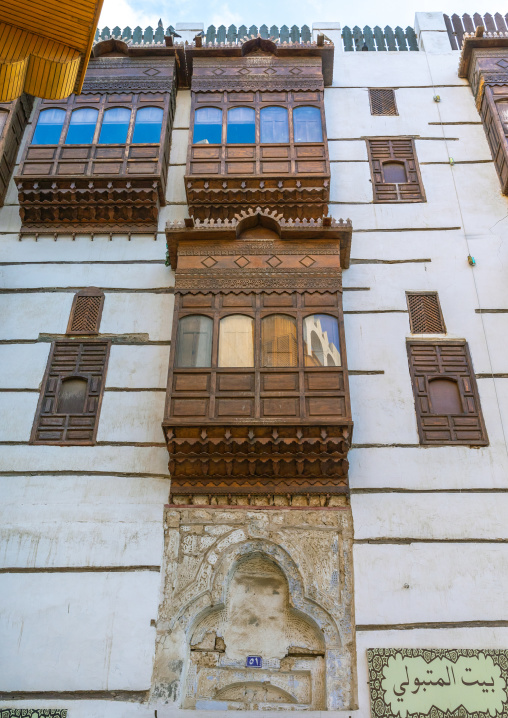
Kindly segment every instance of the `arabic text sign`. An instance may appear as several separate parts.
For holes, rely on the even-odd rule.
[[[440,711],[447,715],[452,714],[460,709],[462,714],[481,716],[508,716],[508,652],[499,651],[392,649],[373,649],[368,652],[373,715],[406,718],[415,714],[422,716]]]

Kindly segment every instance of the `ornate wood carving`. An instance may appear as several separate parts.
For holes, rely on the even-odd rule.
[[[82,444],[87,445],[94,443],[96,434],[105,379],[110,343],[97,341],[80,342],[71,340],[55,342],[52,346],[32,433],[32,443],[39,444],[78,445]],[[86,389],[83,396],[83,405],[80,411],[73,412],[63,411],[60,402],[63,381],[76,379],[86,382]]]
[[[28,121],[32,108],[34,97],[24,94],[20,98],[8,103],[0,103],[0,207],[3,205],[8,186],[26,125]]]
[[[370,166],[373,185],[374,199],[375,203],[412,202],[420,202],[425,201],[425,195],[419,169],[413,140],[408,138],[388,138],[367,139]],[[399,165],[403,166],[401,181],[395,182],[387,175],[386,166]]]
[[[174,322],[172,344],[176,348],[179,318],[199,314],[213,319],[212,366],[188,369],[176,365],[177,347],[172,353],[163,426],[170,455],[173,494],[338,494],[347,492],[348,453],[352,430],[341,300],[341,257],[347,265],[351,222],[290,224],[271,215],[255,212],[236,218],[234,222],[169,224],[166,229],[169,255],[176,270]],[[341,353],[340,365],[331,366],[305,364],[302,331],[304,317],[321,313],[338,318]],[[218,364],[219,321],[230,314],[244,314],[254,321],[254,365],[250,367],[223,367]],[[264,317],[281,313],[296,320],[298,355],[295,366],[267,367],[261,360],[261,323]]]
[[[42,225],[61,231],[83,231],[83,225],[92,225],[105,231],[126,231],[143,228],[147,231],[156,231],[159,207],[164,204],[176,89],[173,53],[168,57],[132,57],[113,52],[113,56],[100,56],[90,61],[82,95],[57,102],[43,101],[39,104],[34,126],[41,111],[50,107],[65,109],[66,116],[59,145],[27,145],[17,178],[21,216],[24,230],[38,231]],[[64,141],[72,112],[81,107],[93,107],[99,111],[93,142],[87,145],[66,145]],[[105,110],[115,107],[126,107],[132,110],[126,144],[99,144],[99,135]],[[158,107],[163,109],[162,131],[159,144],[132,143],[136,111],[143,107]]]
[[[420,439],[420,443],[426,445],[468,445],[483,446],[489,443],[483,418],[477,386],[467,343],[463,341],[407,341],[407,347]],[[448,380],[442,394],[432,386],[433,382],[444,380]]]
[[[327,213],[330,185],[330,169],[325,124],[323,67],[322,58],[306,52],[304,46],[292,46],[283,56],[278,45],[258,38],[244,43],[241,49],[235,47],[235,55],[205,47],[193,50],[191,123],[186,178],[186,190],[190,214],[196,219],[229,219],[246,207],[259,207],[268,212],[278,211],[287,219],[320,218]],[[252,144],[227,144],[226,121],[228,109],[245,105],[256,110],[256,141]],[[220,109],[224,118],[221,144],[192,144],[195,111],[204,106]],[[273,105],[287,107],[289,125],[288,142],[269,144],[260,142],[260,110]],[[313,106],[320,108],[323,137],[319,142],[294,142],[293,109],[302,106]]]
[[[490,33],[483,35],[480,31],[479,35],[465,35],[459,65],[459,77],[468,77],[483,124],[494,162],[500,181],[503,193],[508,195],[508,37]]]

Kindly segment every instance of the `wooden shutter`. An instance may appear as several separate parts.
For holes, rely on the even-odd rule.
[[[415,153],[413,140],[404,138],[400,139],[386,138],[367,140],[374,194],[374,202],[419,202],[426,201]],[[403,183],[389,183],[384,180],[383,164],[387,162],[398,162],[404,165],[407,181]]]
[[[481,410],[480,401],[467,343],[458,341],[436,342],[427,342],[409,341],[407,345],[409,365],[413,388],[418,426],[421,445],[488,445],[488,439]],[[460,396],[461,413],[437,413],[433,407],[430,395],[430,385],[433,380],[445,378],[455,382]]]
[[[101,290],[92,287],[81,291],[75,295],[71,311],[67,332],[67,334],[76,334],[83,335],[98,334],[104,301],[104,294]]]
[[[369,96],[371,111],[371,115],[383,115],[394,116],[398,114],[395,98],[395,93],[393,89],[369,89]]]
[[[95,438],[109,352],[109,342],[86,342],[60,341],[53,344],[49,359],[32,435],[32,443],[69,444],[92,444]],[[83,410],[78,414],[64,414],[58,412],[58,402],[62,382],[71,378],[85,379],[88,385]]]
[[[440,306],[439,300],[437,292],[433,293],[407,293],[407,302],[408,304],[411,333],[416,334],[435,334],[446,333],[446,329]]]
[[[504,96],[499,96],[495,98],[491,87],[486,87],[481,106],[480,112],[489,145],[496,169],[500,179],[503,193],[508,194],[508,140],[504,112],[504,105],[508,100],[508,86],[504,86]]]

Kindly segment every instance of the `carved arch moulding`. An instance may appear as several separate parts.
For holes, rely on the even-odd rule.
[[[319,511],[286,509],[278,512],[222,509],[204,510],[166,507],[165,584],[157,622],[157,640],[151,700],[155,702],[173,703],[175,707],[249,710],[337,710],[354,708],[356,695],[354,626],[352,610],[352,523],[349,509]],[[255,654],[262,664],[252,668],[247,659]]]

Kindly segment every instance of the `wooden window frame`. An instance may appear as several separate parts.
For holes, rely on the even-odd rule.
[[[105,296],[103,291],[97,288],[90,287],[76,293],[74,297],[66,333],[70,335],[95,335],[99,333],[100,324],[103,310]],[[78,330],[73,329],[73,325],[78,304],[80,299],[88,297],[98,297],[100,301],[98,309],[94,319],[95,320],[93,329],[77,331]]]
[[[414,399],[420,444],[427,446],[487,446],[489,442],[481,407],[480,398],[468,345],[465,340],[415,340],[406,341],[410,375]],[[463,410],[460,415],[433,413],[430,406],[429,389],[429,381],[436,378],[450,379],[457,382]],[[419,365],[418,354],[422,357]]]
[[[406,291],[406,299],[408,308],[410,328],[411,334],[447,334],[446,326],[439,298],[439,295],[437,291]],[[439,331],[423,331],[425,332],[415,331],[416,319],[413,314],[413,309],[410,301],[410,297],[416,297],[419,296],[435,297],[436,307],[438,313],[441,330]]]
[[[246,290],[246,294],[253,296],[251,310],[243,306],[223,306],[224,298],[228,296],[227,292],[211,295],[204,289],[205,294],[211,297],[211,306],[207,309],[196,306],[188,309],[181,306],[184,295],[177,291],[175,297],[174,322],[171,341],[176,350],[171,353],[168,381],[168,391],[165,414],[172,421],[178,421],[173,411],[174,401],[187,401],[195,399],[207,402],[207,415],[199,418],[188,417],[191,423],[218,425],[231,421],[233,417],[221,416],[216,411],[216,403],[223,399],[244,397],[252,402],[253,412],[249,419],[258,424],[280,423],[281,416],[272,419],[263,413],[262,405],[266,399],[271,400],[277,395],[296,402],[299,410],[296,417],[281,420],[298,424],[308,424],[310,420],[318,424],[330,423],[336,419],[320,417],[314,419],[307,406],[308,400],[319,401],[320,396],[325,398],[342,396],[345,406],[349,407],[349,392],[343,316],[339,298],[335,306],[304,306],[306,291],[287,290],[292,302],[291,306],[262,306],[263,298],[267,293]],[[240,314],[251,317],[254,321],[254,367],[219,367],[218,360],[219,323],[223,317]],[[341,366],[306,366],[304,361],[303,318],[318,314],[326,314],[335,318],[338,324],[341,360]],[[285,367],[266,367],[262,365],[261,324],[263,317],[281,314],[292,316],[296,321],[297,335],[297,365]],[[211,367],[184,368],[176,366],[178,325],[181,318],[192,315],[208,316],[213,322]],[[252,375],[251,389],[238,389],[233,396],[230,390],[221,390],[220,376]],[[178,375],[207,375],[207,389],[177,390]],[[341,374],[340,388],[323,387],[320,383],[319,389],[309,388],[309,375],[324,374]],[[263,388],[267,383],[263,377],[270,375],[294,375],[294,389],[284,389],[278,392],[273,388],[269,389]]]
[[[371,115],[374,116],[398,116],[399,114],[396,99],[395,89],[391,88],[369,88],[369,99]],[[384,92],[391,92],[391,99],[393,104],[394,112],[375,112],[375,100],[372,94],[379,91]]]
[[[42,383],[42,387],[33,425],[30,443],[38,445],[76,446],[84,445],[95,445],[106,378],[111,342],[102,340],[77,341],[71,339],[57,341],[52,343],[47,365]],[[86,409],[92,404],[94,409],[78,414],[58,414],[57,407],[60,387],[63,381],[71,378],[86,379],[88,385],[87,390]],[[74,368],[70,360],[67,368],[60,368],[65,360],[61,358],[59,349],[64,350],[79,347],[75,353]],[[86,350],[95,346],[102,354],[102,362],[95,367],[90,364],[91,359]],[[44,438],[44,432],[49,435]]]
[[[413,138],[393,136],[385,137],[371,137],[366,139],[373,190],[373,204],[426,202],[426,198]],[[382,168],[385,163],[397,162],[404,165],[407,181],[406,183],[393,183],[385,182]],[[386,145],[387,149],[382,157],[382,142]],[[405,143],[407,150],[403,151]]]
[[[220,101],[199,100],[200,93],[192,92],[191,115],[187,168],[197,166],[194,150],[204,148],[219,148],[218,158],[209,161],[218,167],[218,172],[206,171],[202,175],[191,171],[193,178],[209,175],[214,175],[226,178],[243,175],[261,176],[304,177],[308,173],[303,167],[303,163],[312,161],[313,157],[305,157],[305,147],[310,154],[313,148],[323,148],[322,155],[315,159],[324,164],[324,170],[319,170],[318,175],[329,174],[329,161],[323,91],[313,91],[319,98],[315,100],[306,99],[295,100],[294,95],[303,94],[292,90],[283,91],[287,100],[262,100],[262,94],[268,94],[260,89],[242,93],[234,91],[224,91],[213,94],[221,95]],[[267,107],[282,107],[288,111],[288,123],[289,143],[260,143],[260,111]],[[220,108],[222,114],[222,139],[220,144],[201,145],[193,143],[196,110],[206,107]],[[228,110],[236,107],[249,107],[255,110],[255,143],[227,143],[227,124]],[[299,107],[316,107],[320,111],[322,127],[322,142],[294,142],[293,110]],[[242,169],[242,165],[248,164],[254,166],[254,172]],[[284,162],[288,167],[288,171],[279,171],[278,166]],[[251,101],[236,97],[240,94],[246,94],[252,97]],[[281,157],[281,148],[288,147],[287,157]],[[273,157],[264,157],[264,150],[268,153],[272,150]],[[302,171],[297,169],[302,164]],[[273,171],[268,170],[273,165]]]

